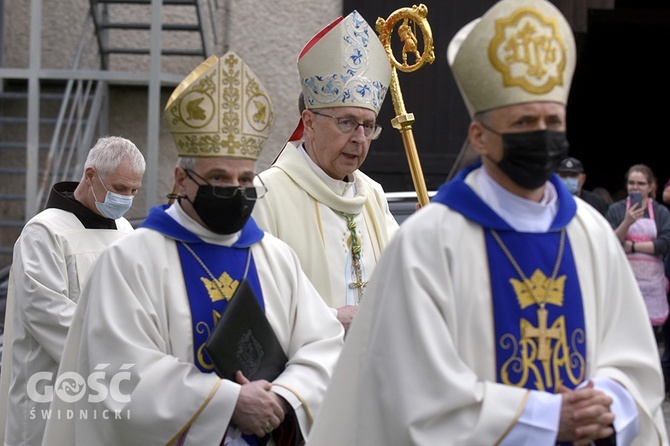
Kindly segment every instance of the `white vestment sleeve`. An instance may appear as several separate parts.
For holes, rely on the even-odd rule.
[[[614,380],[602,377],[594,377],[593,380],[595,388],[602,391],[610,396],[613,400],[611,407],[611,411],[615,414],[614,427],[616,434],[616,444],[620,446],[627,446],[633,443],[639,432],[638,411],[634,400],[626,389],[620,384]]]
[[[500,442],[500,446],[534,446],[542,444],[553,444],[556,442],[558,423],[559,423],[562,401],[562,396],[558,394],[552,394],[545,392],[535,391],[531,391],[528,401],[518,421],[511,430],[507,436]]]
[[[526,445],[531,446],[539,444],[553,444],[556,440],[562,399],[560,395],[549,394],[544,392],[532,391],[530,397],[518,422],[500,444],[500,446],[519,446]],[[638,413],[634,401],[623,386],[610,379],[596,376],[593,380],[595,388],[602,391],[612,397],[613,401],[611,409],[615,416],[614,427],[617,436],[616,444],[622,446],[629,446],[638,434]]]

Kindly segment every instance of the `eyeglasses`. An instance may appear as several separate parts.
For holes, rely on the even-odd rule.
[[[381,126],[374,123],[359,123],[353,119],[332,116],[318,112],[312,111],[313,114],[337,120],[337,124],[338,128],[343,134],[347,134],[357,130],[359,126],[363,127],[364,134],[367,138],[374,140],[378,138],[382,130]]]
[[[257,175],[254,177],[262,184],[258,186],[243,187],[237,186],[215,186],[211,184],[201,176],[189,169],[184,169],[187,176],[199,186],[204,186],[195,181],[191,175],[191,173],[206,183],[204,185],[211,187],[213,195],[219,198],[229,199],[234,197],[239,192],[246,198],[251,201],[263,198],[267,192],[267,188],[261,178]]]

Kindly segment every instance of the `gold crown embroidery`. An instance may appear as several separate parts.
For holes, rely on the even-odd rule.
[[[508,280],[515,292],[520,308],[524,309],[532,305],[537,305],[537,326],[527,319],[520,318],[520,338],[511,333],[500,336],[499,345],[504,350],[509,350],[511,354],[503,363],[500,370],[501,382],[524,387],[531,381],[537,390],[560,387],[563,383],[561,371],[565,371],[565,376],[576,386],[585,374],[585,360],[578,350],[579,343],[583,345],[585,337],[582,329],[575,329],[568,339],[565,317],[562,313],[550,323],[546,304],[550,303],[562,307],[564,303],[564,294],[567,275],[557,277],[563,255],[566,231],[562,228],[557,257],[552,276],[548,278],[538,267],[529,280],[494,229],[490,232],[522,280],[514,279]],[[516,376],[517,382],[512,382],[512,376]],[[543,296],[542,301],[536,296]]]
[[[527,285],[523,280],[510,279],[510,283],[513,287],[521,309],[525,309],[529,306],[536,304],[534,296],[546,296],[546,303],[550,303],[559,306],[563,306],[564,296],[564,289],[566,277],[565,275],[559,277],[553,280],[545,275],[540,269],[536,269],[530,279],[527,279]]]
[[[566,66],[566,50],[565,45],[558,31],[558,24],[557,20],[545,18],[535,8],[520,8],[507,19],[496,20],[495,24],[496,32],[489,46],[489,58],[492,64],[503,76],[503,82],[505,86],[518,86],[533,94],[543,94],[549,92],[556,86],[563,85],[563,73]]]
[[[229,301],[239,285],[239,281],[233,279],[227,272],[223,272],[216,282],[205,277],[201,277],[201,280],[206,288],[212,302],[216,302],[224,299]]]
[[[550,324],[548,320],[548,312],[544,306],[547,302],[562,307],[564,303],[564,289],[567,276],[563,275],[553,280],[545,275],[540,269],[536,269],[531,278],[524,281],[510,278],[510,283],[513,287],[519,304],[522,309],[537,303],[533,295],[545,295],[546,299],[537,311],[537,327],[528,320],[521,317],[520,324],[521,338],[517,340],[507,335],[501,343],[502,348],[513,348],[514,354],[506,360],[500,370],[502,382],[523,387],[532,381],[538,390],[560,387],[563,383],[560,370],[564,370],[569,381],[575,385],[581,381],[585,373],[585,359],[577,352],[576,345],[583,342],[583,331],[575,330],[570,345],[567,337],[565,316],[559,316]],[[525,371],[521,376],[521,381],[513,383],[510,377],[510,368],[519,368]],[[534,361],[540,361],[543,365],[539,368]]]

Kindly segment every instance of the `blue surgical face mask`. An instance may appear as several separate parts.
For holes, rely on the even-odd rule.
[[[105,201],[99,202],[91,185],[91,189],[95,200],[96,207],[101,214],[108,218],[115,220],[122,217],[131,207],[133,203],[133,196],[123,195],[111,192],[106,188],[101,178],[98,174],[101,183],[106,191]]]
[[[575,196],[578,192],[578,188],[579,186],[577,177],[560,177],[561,180],[569,191]]]

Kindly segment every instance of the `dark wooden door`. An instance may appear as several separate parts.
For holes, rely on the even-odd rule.
[[[661,187],[670,176],[670,164],[665,159],[668,152],[663,131],[667,127],[664,109],[670,98],[670,89],[665,87],[665,71],[662,67],[670,36],[670,1],[656,0],[552,0],[570,22],[577,40],[578,60],[567,111],[568,137],[571,143],[571,155],[582,160],[587,171],[587,190],[601,185],[614,194],[620,194],[623,186],[623,176],[630,165],[640,162],[647,164],[655,171]],[[398,73],[407,112],[415,114],[413,131],[427,187],[431,191],[443,182],[455,161],[463,143],[470,120],[447,63],[446,52],[450,40],[461,27],[484,13],[497,0],[426,0],[414,3],[398,0],[343,0],[343,11],[345,15],[356,9],[374,29],[378,17],[386,18],[397,9],[423,3],[428,7],[428,20],[432,28],[436,61],[414,73]],[[379,139],[373,143],[368,157],[362,169],[385,186],[390,191],[414,189],[400,134],[389,122],[395,115],[390,94],[385,101],[378,120],[385,128]]]
[[[415,121],[412,127],[420,162],[428,190],[433,190],[443,183],[463,143],[466,134],[469,117],[450,71],[446,58],[447,47],[454,34],[470,20],[479,16],[496,1],[461,1],[425,0],[414,4],[424,3],[428,9],[428,21],[431,27],[434,41],[435,62],[412,73],[397,72],[407,113],[414,113]],[[390,94],[388,94],[377,121],[385,128],[379,139],[373,142],[367,160],[361,169],[383,184],[387,191],[410,190],[414,188],[400,132],[392,127],[390,121],[396,116]],[[397,9],[413,6],[411,2],[396,0],[368,0],[364,1],[344,0],[344,15],[356,9],[374,29],[378,17],[386,18]]]

